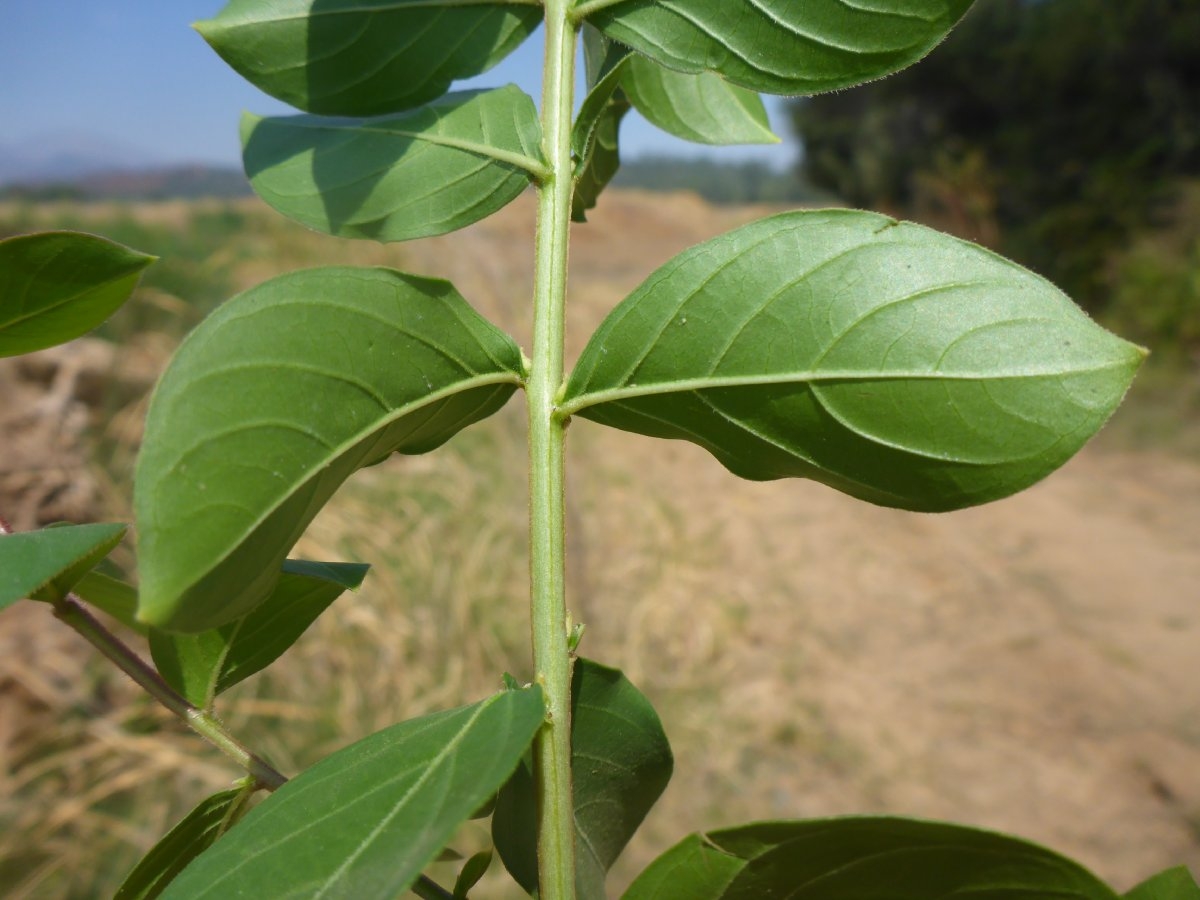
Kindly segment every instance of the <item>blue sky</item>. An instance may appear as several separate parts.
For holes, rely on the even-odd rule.
[[[145,161],[238,163],[237,120],[242,109],[268,114],[287,113],[289,108],[259,92],[225,66],[188,24],[216,14],[224,4],[221,0],[0,0],[0,146],[28,148],[39,141],[60,149],[63,141],[93,141],[97,147],[134,148]],[[630,158],[649,153],[710,156],[729,160],[756,158],[781,166],[791,161],[796,151],[778,102],[772,102],[771,116],[785,143],[781,146],[741,148],[702,148],[662,134],[635,115],[628,118],[622,133],[623,152]],[[541,48],[540,32],[498,67],[475,81],[473,87],[514,81],[537,98]]]

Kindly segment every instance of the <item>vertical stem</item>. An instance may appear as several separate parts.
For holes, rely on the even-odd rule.
[[[564,424],[554,416],[554,399],[563,379],[564,310],[572,189],[571,131],[577,28],[568,18],[569,0],[545,0],[546,41],[542,111],[543,149],[550,171],[539,187],[532,361],[527,385],[529,410],[531,611],[534,664],[537,678],[546,693],[549,715],[535,742],[535,777],[538,785],[539,811],[538,837],[540,897],[544,900],[569,900],[574,897],[575,859],[570,730],[571,663],[568,648],[564,581]]]

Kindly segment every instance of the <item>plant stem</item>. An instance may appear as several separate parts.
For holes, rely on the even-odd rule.
[[[231,758],[253,778],[258,786],[272,791],[286,783],[287,778],[238,742],[213,715],[193,705],[171,687],[127,645],[90,614],[80,603],[76,595],[68,594],[66,598],[53,603],[54,615],[78,633],[160,703],[183,720],[195,731]],[[12,534],[13,530],[7,520],[0,514],[0,534]]]
[[[255,787],[273,791],[285,784],[287,778],[241,744],[209,713],[194,706],[171,687],[129,647],[87,611],[73,593],[54,604],[54,615],[82,636],[135,682],[169,710],[182,719],[194,730],[233,759],[253,780]],[[450,900],[452,893],[422,874],[410,889],[425,900]],[[12,534],[13,530],[7,520],[0,514],[0,534]]]
[[[564,588],[565,576],[564,423],[555,416],[554,400],[563,378],[564,310],[572,191],[571,128],[577,27],[570,21],[568,0],[545,0],[546,41],[542,107],[543,151],[551,172],[539,185],[532,362],[527,386],[529,413],[531,616],[534,662],[537,679],[546,694],[549,715],[535,742],[535,776],[538,786],[538,821],[539,894],[542,900],[569,900],[574,897],[575,848],[570,729],[571,664]]]
[[[87,640],[134,681],[170,711],[185,721],[190,727],[236,762],[262,787],[272,791],[284,784],[287,778],[237,741],[212,714],[193,705],[171,687],[129,647],[97,620],[71,596],[54,604],[54,612],[57,617]]]

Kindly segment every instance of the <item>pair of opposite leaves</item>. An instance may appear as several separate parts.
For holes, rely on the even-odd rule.
[[[1142,356],[1138,350],[1100,330],[1048,283],[977,247],[867,212],[796,212],[756,223],[687,252],[660,270],[611,314],[587,347],[561,397],[561,414],[585,416],[626,430],[696,441],[744,478],[811,477],[872,502],[918,510],[951,509],[1005,496],[1034,482],[1071,456],[1115,408]],[[396,452],[423,453],[502,406],[525,378],[521,351],[443,282],[379,270],[325,269],[277,278],[228,303],[189,338],[156,391],[137,477],[135,502],[141,534],[142,616],[156,625],[190,631],[212,628],[243,615],[268,593],[285,555],[323,504],[352,472]],[[250,124],[246,160],[258,191],[298,197],[321,208],[315,219],[295,216],[330,232],[393,239],[461,227],[506,203],[543,169],[533,101],[511,88],[445,98],[396,117],[350,121],[301,117]],[[485,70],[514,49],[541,20],[541,4],[290,0],[268,5],[238,0],[200,29],[224,57],[260,87],[314,112],[364,116],[394,113],[439,96],[454,79]],[[639,64],[718,75],[751,90],[817,91],[857,83],[914,62],[948,31],[969,4],[963,0],[893,0],[862,8],[831,0],[799,4],[777,0],[599,0],[576,7],[591,27],[645,55]],[[590,151],[629,54],[591,42],[588,95],[575,130],[577,166]]]
[[[561,394],[558,411],[638,433],[696,441],[739,476],[755,479],[810,477],[873,503],[923,511],[948,510],[1001,498],[1034,483],[1070,457],[1115,410],[1142,358],[1142,351],[1099,328],[1049,283],[986,251],[927,229],[855,210],[783,213],[688,250],[658,271],[609,315],[586,347]],[[155,625],[202,631],[243,615],[269,590],[287,553],[319,510],[351,473],[395,453],[425,453],[501,407],[525,379],[521,352],[513,340],[480,317],[448,283],[385,270],[336,267],[288,274],[246,292],[217,311],[186,340],[154,393],[135,483],[135,506],[141,533],[142,615]]]
[[[539,2],[397,2],[393,0],[287,0],[269,5],[238,0],[198,28],[234,69],[266,92],[314,115],[243,120],[244,162],[256,191],[279,211],[318,230],[344,237],[402,240],[450,231],[489,215],[546,174],[533,100],[514,87],[445,95],[453,81],[485,72],[519,46],[543,19]],[[588,52],[587,96],[575,127],[575,218],[581,220],[618,167],[616,132],[630,102],[655,125],[684,139],[710,143],[774,142],[758,91],[810,95],[883,77],[916,61],[944,37],[969,6],[969,0],[893,0],[866,8],[833,0],[623,0],[575,4]]]

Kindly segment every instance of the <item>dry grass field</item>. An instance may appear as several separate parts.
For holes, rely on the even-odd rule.
[[[956,820],[1023,834],[1076,856],[1121,887],[1170,864],[1200,865],[1200,464],[1195,455],[1137,439],[1141,420],[1133,410],[1061,472],[1019,497],[954,515],[926,516],[872,508],[810,482],[741,483],[692,445],[650,441],[579,421],[569,435],[569,578],[573,616],[588,625],[581,653],[625,670],[659,708],[676,752],[676,777],[611,879],[614,894],[641,866],[688,831],[754,819],[885,812]],[[362,592],[343,597],[280,664],[230,693],[220,710],[232,730],[290,774],[356,737],[412,715],[477,699],[495,688],[501,671],[528,675],[522,418],[519,397],[508,410],[426,457],[396,459],[356,475],[305,536],[298,555],[374,563]],[[126,868],[205,792],[227,785],[238,773],[107,669],[44,609],[29,605],[0,616],[0,896],[15,898],[109,897]],[[0,510],[22,506],[30,520],[74,514],[118,519],[128,515],[128,481],[149,374],[164,363],[172,339],[200,313],[162,284],[151,284],[106,332],[129,342],[123,352],[103,357],[99,391],[83,392],[89,372],[61,375],[72,355],[0,374]],[[533,204],[525,196],[502,213],[458,235],[392,247],[334,241],[291,227],[253,202],[229,208],[176,204],[21,211],[21,228],[72,221],[105,234],[114,220],[184,234],[204,215],[234,215],[235,233],[194,260],[196,282],[236,291],[290,268],[334,262],[390,265],[451,278],[469,300],[528,346]],[[573,236],[570,353],[575,354],[604,313],[672,253],[769,210],[711,208],[691,197],[613,193]],[[474,824],[461,835],[462,850],[483,838]],[[0,207],[0,225],[18,212]]]

